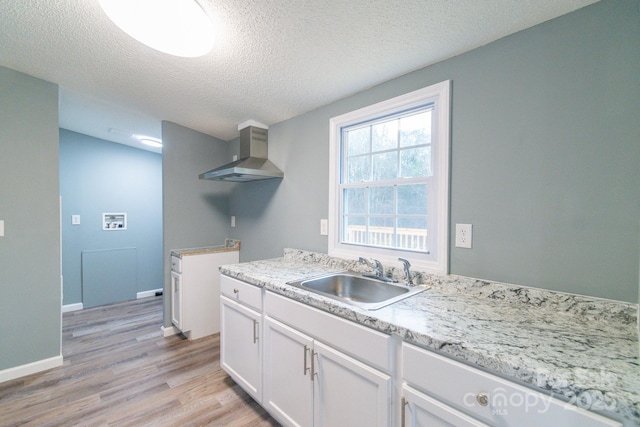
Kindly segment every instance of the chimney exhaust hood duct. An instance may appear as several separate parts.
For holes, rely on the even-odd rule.
[[[267,158],[268,148],[268,131],[266,126],[253,121],[248,121],[239,125],[240,135],[240,159],[236,161],[221,166],[199,175],[199,179],[203,179],[232,182],[245,182],[278,178],[283,178],[283,172],[279,169]]]

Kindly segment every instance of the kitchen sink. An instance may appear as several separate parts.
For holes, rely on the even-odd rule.
[[[335,273],[329,275],[305,279],[287,283],[324,296],[369,310],[375,310],[421,292],[427,288],[420,286],[408,287],[404,285],[391,283],[362,276],[356,273]]]

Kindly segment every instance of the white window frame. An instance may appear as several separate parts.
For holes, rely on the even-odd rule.
[[[369,257],[377,259],[387,266],[400,267],[398,257],[407,258],[411,263],[413,268],[422,271],[439,274],[448,274],[449,264],[449,218],[450,96],[451,81],[447,80],[403,95],[356,110],[330,119],[329,201],[329,214],[328,253],[332,256],[349,259],[357,259],[361,257]],[[432,153],[434,164],[434,176],[437,187],[436,210],[428,215],[436,216],[435,237],[436,243],[432,255],[395,249],[346,244],[340,242],[341,217],[340,204],[341,137],[342,129],[351,125],[420,106],[434,102],[434,122],[436,138],[432,142]]]

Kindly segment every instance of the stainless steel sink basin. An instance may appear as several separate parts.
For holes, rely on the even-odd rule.
[[[289,284],[347,303],[370,310],[375,310],[426,290],[421,286],[408,287],[403,285],[384,282],[353,273],[336,273],[327,276],[317,277],[291,282]]]

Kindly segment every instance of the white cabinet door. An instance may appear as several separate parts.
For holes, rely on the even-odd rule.
[[[402,427],[486,427],[487,425],[468,416],[426,395],[415,390],[408,386],[404,385],[402,391],[403,395],[402,422]]]
[[[221,295],[221,367],[248,393],[260,404],[262,387],[261,380],[261,335],[260,326],[261,314]]]
[[[314,393],[314,427],[348,426],[353,427],[385,427],[391,425],[390,411],[391,401],[391,377],[332,348],[316,341],[314,347],[315,388]]]
[[[171,306],[171,316],[172,322],[178,329],[182,329],[185,325],[183,325],[182,312],[182,304],[183,300],[182,295],[182,289],[181,276],[179,273],[171,271],[171,294],[172,299]]]
[[[311,338],[273,319],[266,317],[264,324],[265,329],[263,406],[277,419],[284,425],[305,427],[313,425],[313,381],[311,375],[311,355],[313,342]]]
[[[385,427],[390,425],[391,380],[389,376],[334,349],[317,341],[302,333],[271,318],[265,317],[264,377],[264,393],[263,405],[278,421],[287,426],[314,426]]]

